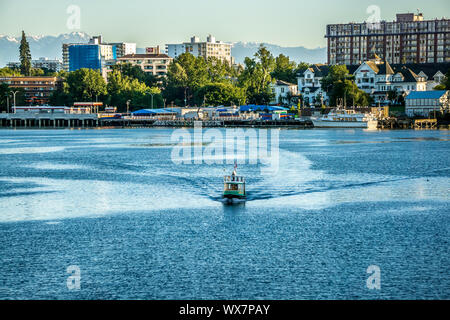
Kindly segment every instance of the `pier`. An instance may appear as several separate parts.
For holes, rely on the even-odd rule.
[[[72,114],[44,113],[40,114],[32,113],[10,113],[8,114],[0,114],[0,127],[7,128],[52,128],[93,127],[99,126],[99,121],[96,114]]]

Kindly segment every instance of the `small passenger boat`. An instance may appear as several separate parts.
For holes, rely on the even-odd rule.
[[[232,174],[229,176],[225,176],[224,179],[224,185],[223,198],[233,201],[231,200],[235,199],[246,199],[245,178],[242,176],[238,176],[236,170],[237,170],[237,166],[235,163],[235,167]]]

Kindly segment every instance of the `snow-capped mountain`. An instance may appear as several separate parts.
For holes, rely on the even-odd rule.
[[[39,35],[35,36],[31,35],[27,35],[27,39],[30,45],[31,54],[33,59],[37,59],[40,57],[47,57],[50,59],[62,59],[62,43],[87,43],[91,37],[87,34],[82,32],[71,32],[73,33],[62,34],[58,36],[51,36]],[[21,35],[16,37],[12,37],[7,35],[0,35],[0,67],[4,66],[9,62],[19,61],[19,47],[21,39]]]
[[[50,59],[62,59],[62,43],[86,43],[91,39],[89,35],[83,32],[71,32],[73,33],[61,34],[59,36],[31,35],[27,35],[31,53],[33,59],[37,59],[40,57],[46,57]],[[272,44],[263,43],[274,56],[278,56],[281,53],[290,57],[290,59],[297,62],[322,63],[326,63],[326,48],[309,49],[301,46],[293,47],[284,47]],[[0,67],[4,66],[9,62],[19,61],[19,48],[21,36],[14,37],[6,35],[0,35]],[[260,43],[252,42],[235,42],[232,51],[232,55],[237,63],[243,63],[245,57],[252,57],[259,48]],[[144,53],[144,48],[138,48],[138,53]]]
[[[327,58],[326,53],[326,48],[321,48],[309,49],[302,46],[292,47],[283,47],[278,45],[263,43],[273,56],[277,56],[280,54],[284,54],[285,56],[289,56],[290,60],[297,62],[320,63],[326,63]],[[243,63],[245,57],[253,57],[260,45],[260,43],[252,42],[236,42],[233,46],[232,51],[232,55],[235,59],[236,63]]]

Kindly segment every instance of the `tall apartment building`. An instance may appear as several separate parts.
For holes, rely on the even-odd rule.
[[[136,53],[136,43],[127,43],[123,42],[115,43],[104,43],[102,36],[94,36],[87,44],[79,43],[63,44],[63,69],[66,71],[73,71],[82,68],[91,68],[103,71],[105,65],[113,64],[113,60],[115,60],[119,57]]]
[[[200,41],[199,37],[195,36],[191,38],[190,42],[186,42],[179,44],[166,44],[166,52],[170,57],[175,58],[182,54],[187,52],[192,54],[198,57],[200,56],[206,59],[210,57],[214,57],[220,59],[218,60],[226,61],[230,64],[234,64],[234,60],[231,53],[232,44],[220,41],[216,41],[215,37],[209,35],[204,43]]]
[[[396,21],[391,22],[383,21],[376,23],[365,22],[361,23],[333,24],[327,25],[325,38],[327,38],[328,52],[328,64],[334,64],[357,65],[369,59],[371,55],[375,54],[395,64],[418,63],[435,63],[450,62],[450,20],[445,18],[425,21],[422,14],[407,13],[397,14]]]
[[[52,70],[56,72],[61,71],[63,67],[62,61],[57,59],[53,60],[49,59],[45,57],[42,57],[37,60],[33,60],[32,59],[31,64],[33,68],[45,68],[49,70]],[[13,68],[20,68],[20,62],[9,62],[6,67]]]

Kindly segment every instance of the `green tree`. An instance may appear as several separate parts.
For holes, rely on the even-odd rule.
[[[67,91],[72,97],[76,101],[95,101],[103,96],[107,95],[107,90],[106,83],[99,71],[90,69],[83,68],[78,70],[71,72],[67,75]]]
[[[22,37],[19,49],[20,59],[20,64],[21,62],[20,69],[21,73],[25,76],[30,76],[31,74],[31,56],[29,44],[26,38],[25,32],[23,30],[22,32]]]
[[[138,80],[122,74],[118,69],[113,71],[108,74],[108,81],[107,88],[108,94],[107,103],[118,107],[119,111],[125,111],[127,101],[130,100],[131,111],[137,108],[146,107],[151,107],[152,95],[153,93],[153,107],[161,106],[163,103],[159,88],[155,87],[148,87],[145,83]]]
[[[0,86],[0,101],[1,111],[7,111],[9,107],[10,109],[11,104],[11,100],[10,96],[11,94],[11,90],[8,85],[9,84],[3,83],[1,83]],[[9,102],[9,104],[7,107],[7,103]]]
[[[297,81],[297,66],[295,62],[294,61],[290,61],[289,57],[285,56],[281,53],[275,60],[275,68],[273,72],[272,73],[272,77],[279,80],[285,81],[291,83],[296,83]]]
[[[222,83],[213,83],[206,85],[201,88],[196,92],[196,96],[198,101],[204,101],[208,105],[218,106],[221,105],[240,105],[245,103],[245,95],[243,89],[235,86],[230,83]]]
[[[3,67],[5,68],[0,68],[0,77],[7,77],[22,76],[22,75],[19,70],[15,69],[7,68],[9,67]]]
[[[275,60],[270,52],[269,52],[262,44],[253,59],[246,57],[244,62],[245,68],[239,76],[239,85],[245,90],[247,102],[257,104],[268,104],[273,99],[274,95],[271,85],[273,81],[272,80],[271,74],[274,70],[276,65]]]

